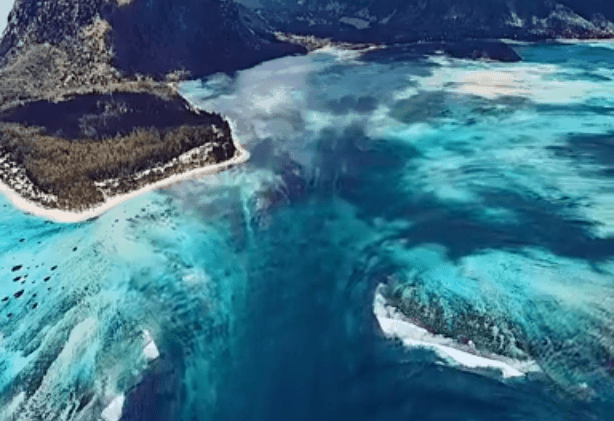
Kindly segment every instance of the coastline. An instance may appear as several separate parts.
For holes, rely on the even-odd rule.
[[[185,180],[198,177],[217,173],[228,168],[245,162],[249,159],[250,155],[248,151],[242,147],[242,145],[233,138],[233,142],[236,149],[236,154],[229,160],[204,167],[193,169],[184,173],[173,175],[130,192],[113,196],[108,198],[102,203],[84,211],[69,211],[49,208],[41,206],[23,197],[7,185],[0,180],[0,193],[4,194],[11,202],[15,207],[26,213],[60,223],[74,223],[83,222],[97,217],[120,204],[153,190],[166,187]]]
[[[450,338],[428,332],[427,330],[414,324],[397,309],[388,303],[382,292],[385,286],[381,284],[376,287],[373,303],[373,314],[385,337],[392,339],[399,339],[408,348],[419,348],[431,350],[441,359],[451,366],[472,370],[492,370],[499,371],[503,379],[508,379],[518,377],[523,377],[529,373],[541,372],[539,365],[533,359],[521,360],[477,350],[471,341],[467,344],[463,344]]]

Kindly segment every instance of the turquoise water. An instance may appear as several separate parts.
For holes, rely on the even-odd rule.
[[[60,225],[22,214],[1,197],[0,290],[0,343],[0,419],[15,420],[120,420],[288,419],[553,420],[609,420],[614,413],[614,99],[613,44],[518,46],[524,62],[509,64],[445,59],[409,60],[398,49],[359,55],[331,50],[271,61],[231,77],[219,75],[181,85],[184,96],[204,109],[220,112],[232,119],[236,134],[253,156],[247,164],[209,178],[189,181],[138,197],[85,224]],[[499,372],[450,364],[428,349],[409,347],[383,334],[373,311],[374,292],[384,283],[392,300],[427,329],[455,340],[470,339],[480,350],[538,364],[539,371],[506,380]],[[144,352],[152,338],[160,355]],[[113,418],[112,403],[121,403]]]

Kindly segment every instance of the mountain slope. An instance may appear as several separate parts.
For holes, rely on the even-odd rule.
[[[53,85],[67,85],[67,89],[72,87],[97,85],[99,90],[105,90],[108,85],[116,86],[119,81],[134,77],[138,74],[151,76],[158,80],[175,71],[184,71],[195,77],[221,71],[228,72],[252,66],[257,62],[304,50],[300,47],[279,42],[270,33],[247,26],[240,11],[245,8],[231,0],[16,0],[0,45],[0,65],[9,70],[24,60],[29,64],[19,67],[20,80],[29,77],[39,80],[34,85],[41,89],[42,79],[53,80]],[[92,75],[99,75],[93,81]]]
[[[257,10],[273,25],[285,31],[316,34],[346,40],[365,42],[400,42],[426,40],[456,40],[466,38],[513,38],[527,40],[562,37],[571,38],[597,38],[614,36],[614,3],[604,0],[562,0],[557,2],[550,0],[353,0],[258,0],[239,0]]]

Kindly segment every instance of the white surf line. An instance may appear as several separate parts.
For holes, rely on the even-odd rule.
[[[118,421],[121,419],[123,406],[125,401],[125,398],[123,394],[116,396],[102,412],[101,415],[101,419],[105,421]]]
[[[146,345],[143,350],[143,354],[148,361],[152,361],[158,358],[160,354],[159,350],[151,334],[148,330],[143,330],[143,338]]]
[[[115,195],[110,197],[104,202],[84,211],[67,211],[49,208],[40,205],[25,198],[12,189],[7,185],[0,181],[0,193],[5,194],[15,207],[27,213],[61,223],[73,223],[82,222],[99,216],[111,209],[121,204],[147,192],[161,188],[189,179],[217,173],[230,167],[236,165],[246,162],[250,156],[249,152],[242,147],[239,142],[232,139],[237,152],[233,158],[223,162],[200,168],[196,168],[187,172],[173,175],[125,194]]]
[[[397,309],[389,305],[381,290],[386,287],[381,284],[376,289],[373,306],[374,314],[384,334],[389,338],[399,338],[405,346],[413,348],[424,348],[432,350],[441,358],[450,364],[470,368],[492,368],[501,370],[503,378],[520,377],[529,372],[540,371],[539,367],[533,360],[523,361],[492,354],[480,353],[473,347],[471,342],[467,346],[440,335],[435,335],[414,324]]]
[[[592,44],[598,44],[605,45],[610,44],[614,45],[614,38],[593,38],[595,39],[588,38],[584,39],[574,38],[556,38],[552,40],[560,44],[575,44],[579,45]]]
[[[500,38],[499,41],[509,45],[516,45],[525,46],[536,45],[539,43],[537,42],[527,41],[511,39],[509,38]]]

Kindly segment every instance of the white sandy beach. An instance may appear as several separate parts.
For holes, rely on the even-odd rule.
[[[230,167],[248,161],[250,154],[237,141],[233,139],[237,152],[233,158],[227,161],[201,168],[194,169],[181,174],[176,174],[128,193],[110,197],[105,202],[98,205],[85,211],[69,211],[47,208],[24,198],[4,183],[0,182],[0,192],[7,196],[14,206],[27,213],[61,223],[73,223],[82,222],[99,216],[118,205],[147,192],[174,184],[191,178],[195,178],[217,173]]]

